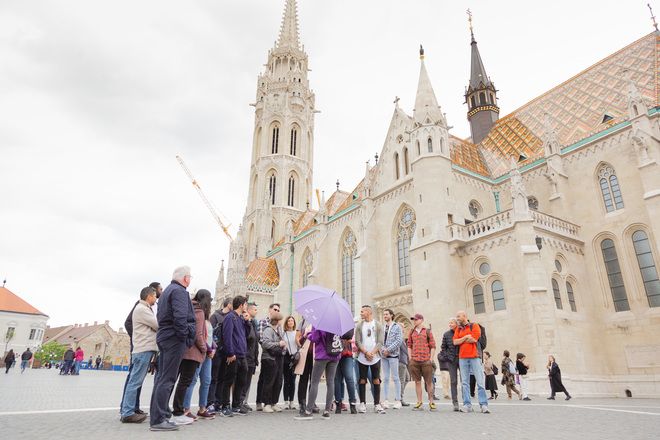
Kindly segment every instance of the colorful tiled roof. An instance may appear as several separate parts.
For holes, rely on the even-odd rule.
[[[26,314],[49,316],[34,307],[18,296],[9,290],[3,287],[0,287],[0,311],[7,312]]]
[[[450,147],[450,155],[452,163],[481,175],[488,176],[490,173],[476,145],[468,141],[450,135],[449,139]]]
[[[248,285],[248,289],[256,289],[260,290],[263,286],[272,288],[278,286],[280,281],[277,263],[274,258],[257,258],[250,263],[246,273],[246,281]]]

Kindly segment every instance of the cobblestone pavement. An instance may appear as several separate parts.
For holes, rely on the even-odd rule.
[[[549,401],[543,396],[532,396],[533,402],[499,400],[490,402],[491,415],[453,413],[446,400],[441,400],[437,412],[416,412],[406,408],[378,415],[370,411],[365,415],[333,414],[330,420],[322,420],[318,417],[308,422],[294,421],[292,410],[276,414],[252,413],[246,417],[200,421],[171,433],[153,433],[148,430],[148,424],[134,425],[120,423],[118,419],[118,405],[126,373],[82,371],[80,376],[59,376],[55,370],[31,370],[22,375],[16,368],[7,375],[0,373],[0,431],[6,439],[42,438],[57,439],[135,439],[165,437],[172,439],[185,438],[234,438],[241,436],[257,439],[285,438],[296,439],[312,438],[316,440],[357,438],[368,440],[378,437],[426,439],[449,437],[496,439],[639,439],[657,439],[660,422],[660,400],[642,399],[581,399]],[[143,409],[147,410],[153,379],[148,376],[143,389]],[[410,384],[406,394],[408,401],[414,401]],[[318,401],[324,401],[321,392]]]

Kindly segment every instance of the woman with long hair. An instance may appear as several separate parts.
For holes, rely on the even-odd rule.
[[[504,357],[501,363],[502,385],[506,386],[506,391],[508,396],[508,400],[512,398],[512,391],[517,394],[520,401],[522,398],[522,396],[518,390],[515,385],[515,376],[516,372],[515,365],[510,358],[510,354],[508,350],[505,350],[503,354]]]
[[[262,347],[261,367],[264,375],[262,394],[264,406],[262,412],[267,413],[280,412],[281,408],[277,406],[278,399],[282,385],[283,371],[283,352],[286,346],[286,343],[279,329],[279,324],[283,318],[281,312],[274,312],[270,318],[270,326],[265,328],[261,339]]]
[[[565,400],[569,400],[572,398],[564,386],[562,382],[561,375],[561,371],[553,355],[548,355],[548,362],[547,367],[549,374],[549,378],[551,389],[551,395],[547,400],[555,400],[555,393],[562,392],[566,394]]]
[[[295,384],[296,376],[294,372],[297,361],[296,358],[299,358],[300,347],[297,342],[296,335],[296,322],[294,316],[288,316],[284,322],[284,339],[286,344],[283,362],[284,385],[283,390],[284,401],[287,409],[297,409],[294,403],[295,389]]]
[[[204,345],[198,344],[198,339],[196,338],[195,343],[192,347],[188,349],[184,355],[182,363],[191,359],[199,362],[189,385],[186,390],[183,404],[184,408],[184,415],[194,420],[198,418],[203,419],[213,419],[214,415],[207,410],[207,406],[208,392],[211,381],[211,373],[212,359],[215,353],[215,343],[213,342],[212,327],[209,320],[211,314],[212,298],[211,293],[205,289],[200,289],[192,300],[195,313],[196,325],[198,332],[201,328],[201,336],[203,337]],[[193,391],[198,378],[200,379],[199,398],[199,408],[195,417],[190,410]]]
[[[497,382],[495,376],[494,366],[491,357],[490,353],[488,351],[484,351],[483,355],[485,380],[485,389],[490,391],[490,396],[489,400],[497,399],[498,395],[497,390]]]

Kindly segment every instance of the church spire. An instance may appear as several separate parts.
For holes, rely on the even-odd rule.
[[[490,130],[499,117],[499,108],[497,105],[497,91],[493,83],[488,76],[481,58],[474,34],[472,23],[472,12],[468,9],[468,16],[471,39],[471,67],[469,83],[465,93],[465,98],[468,105],[468,112],[467,116],[470,123],[471,129],[472,143],[480,143],[487,135]]]
[[[295,0],[286,0],[285,8],[283,16],[278,40],[276,46],[279,48],[290,47],[296,49],[300,49],[297,10],[297,5]]]
[[[425,66],[424,58],[425,58],[423,46],[420,45],[420,72],[414,110],[414,121],[419,124],[426,124],[444,122],[444,118],[442,112],[438,103]]]

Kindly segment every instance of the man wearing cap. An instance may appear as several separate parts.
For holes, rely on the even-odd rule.
[[[433,370],[433,365],[431,360],[435,354],[436,344],[433,335],[430,330],[424,326],[424,318],[422,314],[418,313],[411,317],[414,326],[411,331],[407,341],[409,352],[409,369],[412,380],[414,379],[417,398],[417,402],[412,410],[422,410],[423,401],[421,381],[423,377],[427,389],[429,405],[429,410],[434,411],[436,408],[434,401]]]

